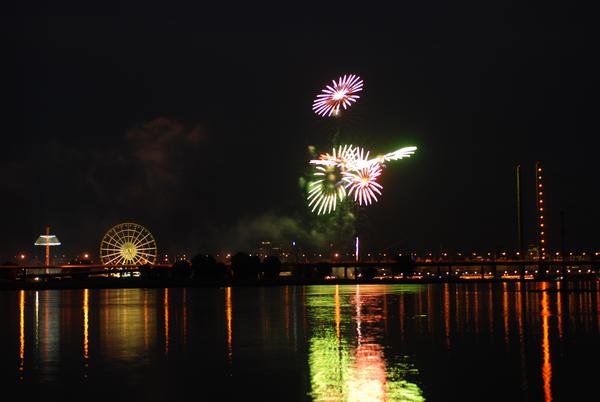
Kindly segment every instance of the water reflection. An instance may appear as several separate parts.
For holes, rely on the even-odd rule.
[[[19,367],[18,369],[21,381],[23,377],[25,358],[25,291],[21,290],[19,293],[19,315],[20,319],[19,324]]]
[[[44,315],[43,324],[44,330],[42,335],[43,351],[43,357],[42,370],[52,379],[52,368],[60,359],[60,325],[63,315],[60,307],[61,303],[61,292],[45,292],[45,299],[43,300],[44,310]]]
[[[187,307],[188,303],[187,298],[187,288],[183,288],[185,289],[182,289],[182,309],[183,319],[182,317],[183,323],[183,332],[182,330],[183,346],[184,350],[188,349],[187,348],[187,344],[188,324],[188,314]]]
[[[474,313],[473,311],[474,319],[474,330],[476,338],[479,334],[479,314],[480,316],[479,307],[479,301],[480,295],[478,291],[479,288],[475,283],[474,288]]]
[[[451,344],[450,341],[450,298],[449,287],[448,283],[443,285],[444,311],[444,329],[446,349],[450,349]]]
[[[209,389],[223,383],[224,399],[241,400],[253,385],[265,380],[265,372],[277,387],[262,388],[266,400],[304,400],[307,395],[318,401],[385,400],[476,400],[483,394],[486,400],[575,400],[579,394],[592,391],[600,357],[596,347],[600,334],[600,283],[596,281],[561,290],[556,282],[540,283],[408,285],[337,285],[329,286],[204,289],[127,289],[0,292],[0,302],[8,307],[4,326],[0,326],[0,355],[11,357],[0,360],[2,382],[33,390],[64,389],[67,384],[74,394],[90,387],[105,396],[135,399],[140,389],[159,400],[173,390]],[[124,386],[106,387],[109,382]]]
[[[355,401],[371,401],[400,400],[417,401],[424,400],[420,388],[406,379],[406,373],[417,374],[417,372],[407,360],[397,361],[387,361],[384,354],[386,310],[386,288],[374,285],[352,286],[338,286],[332,287],[309,287],[310,294],[307,301],[310,328],[313,330],[309,343],[309,365],[311,377],[311,396],[318,401],[344,400]],[[402,294],[395,294],[396,299]],[[399,302],[401,309],[404,304]]]
[[[34,331],[35,331],[34,335],[35,339],[35,345],[36,351],[39,347],[39,291],[35,291],[35,327]]]
[[[542,322],[542,351],[543,355],[542,374],[544,394],[544,398],[545,402],[552,402],[552,389],[551,385],[552,381],[552,368],[550,352],[549,329],[549,318],[551,314],[550,312],[549,305],[547,287],[545,283],[542,289],[541,304],[542,312],[541,310]]]
[[[289,286],[285,286],[284,289],[284,309],[285,327],[285,331],[286,339],[289,339],[289,324],[290,318],[289,291]]]
[[[597,332],[600,333],[600,292],[599,290],[596,294],[596,314],[597,328]]]
[[[147,348],[153,344],[169,326],[168,317],[168,290],[152,291],[149,296],[150,300],[146,300],[146,289],[106,289],[108,290],[92,291],[98,293],[92,293],[100,298],[97,302],[92,295],[91,299],[93,302],[89,308],[91,315],[98,314],[100,322],[99,329],[92,325],[90,327],[97,330],[88,335],[99,344],[100,359],[107,360],[126,367],[139,364],[139,359],[145,355]],[[156,317],[163,313],[166,319],[165,324],[162,328],[158,327]],[[167,297],[163,299],[162,312],[161,305],[157,303],[160,298],[160,292]],[[168,337],[163,346],[163,353],[168,353]],[[146,312],[149,308],[151,313]]]
[[[164,343],[165,355],[168,355],[169,349],[169,296],[169,292],[168,288],[164,288],[164,293],[163,303],[164,309]]]
[[[523,319],[525,292],[524,285],[518,282],[515,294],[515,309],[517,317],[517,322],[519,341],[519,345],[521,377],[521,386],[522,392],[526,395],[528,390],[527,375],[527,361],[525,343],[525,333]]]
[[[507,286],[509,285],[505,282],[503,282],[502,285],[503,307],[504,330],[504,341],[507,345],[509,341],[509,314],[508,295],[509,297]]]
[[[83,292],[83,339],[84,337],[83,345],[83,349],[84,367],[88,367],[89,349],[89,290],[85,289]]]
[[[488,299],[488,311],[489,331],[489,335],[491,339],[493,339],[494,327],[494,311],[493,294],[493,290],[491,282],[487,287]]]
[[[233,355],[233,351],[232,347],[233,343],[232,339],[232,294],[231,296],[232,288],[227,286],[226,291],[226,308],[227,330],[227,346],[228,354],[227,352],[228,362],[232,362]]]
[[[149,320],[148,313],[149,315],[148,296],[148,292],[144,292],[143,311],[143,327],[144,341],[144,345],[145,349],[148,349],[149,345],[148,318]]]
[[[559,338],[561,342],[563,338],[563,334],[562,307],[562,292],[557,292],[557,301],[556,299],[557,309],[558,324]],[[557,289],[560,290],[561,288],[561,284],[559,281],[557,284]]]

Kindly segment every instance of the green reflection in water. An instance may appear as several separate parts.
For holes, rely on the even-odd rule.
[[[418,375],[418,371],[405,357],[403,361],[398,362],[387,370],[387,380],[386,384],[387,388],[387,400],[402,401],[424,401],[425,399],[422,395],[421,389],[415,384],[408,381],[404,378],[407,374],[413,375]]]
[[[309,364],[311,380],[311,397],[318,401],[384,401],[391,400],[424,401],[421,389],[415,384],[406,379],[407,375],[418,376],[418,372],[405,357],[390,363],[385,360],[382,343],[383,335],[380,327],[387,318],[383,315],[380,307],[386,294],[422,291],[421,287],[389,287],[375,285],[369,286],[337,286],[309,286],[306,302],[312,333],[309,343]]]
[[[310,342],[309,362],[311,373],[311,378],[312,396],[317,400],[342,400],[344,395],[347,395],[349,363],[349,355],[347,347],[340,347],[334,333],[331,333],[329,337],[323,337],[321,336],[312,338]]]

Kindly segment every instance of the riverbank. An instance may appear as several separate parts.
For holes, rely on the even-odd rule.
[[[9,281],[0,281],[0,290],[34,290],[67,289],[142,288],[172,288],[195,287],[199,288],[206,287],[210,288],[219,287],[249,287],[282,286],[327,285],[333,285],[376,284],[380,285],[393,284],[445,284],[450,283],[455,284],[460,283],[464,284],[477,283],[518,283],[519,279],[510,278],[476,279],[446,278],[442,279],[418,278],[354,279],[304,279],[289,277],[281,277],[274,279],[250,280],[201,281],[166,279],[161,280],[138,278],[101,278],[79,279],[55,279],[44,281],[23,280]],[[568,285],[553,290],[566,290],[573,291],[579,289],[570,285],[573,284],[600,280],[600,278],[595,275],[591,276],[564,279],[546,278],[527,279],[522,283],[551,282],[557,282]]]

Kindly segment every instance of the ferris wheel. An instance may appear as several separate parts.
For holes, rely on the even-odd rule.
[[[157,249],[156,242],[149,230],[139,224],[133,223],[121,223],[109,229],[103,238],[100,244],[100,258],[103,265],[131,265],[154,264],[157,254]]]

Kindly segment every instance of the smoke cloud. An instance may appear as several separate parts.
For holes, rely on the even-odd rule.
[[[256,249],[261,241],[269,241],[284,244],[290,244],[293,240],[301,248],[306,251],[315,251],[330,246],[338,247],[342,250],[351,248],[352,244],[351,240],[355,229],[355,217],[351,212],[340,209],[339,213],[328,216],[313,216],[293,217],[269,212],[255,217],[243,219],[232,227],[215,234],[215,238],[221,243],[216,247],[223,246],[236,251],[245,251]]]

